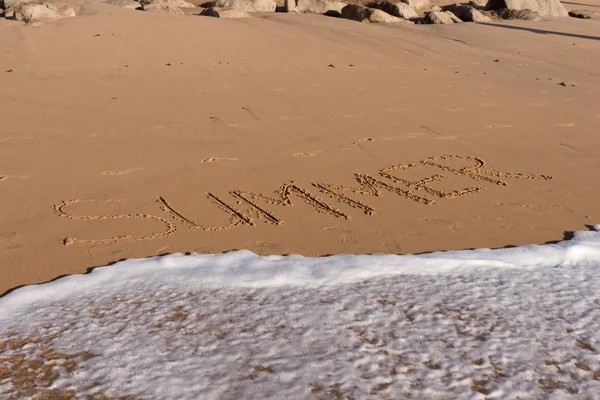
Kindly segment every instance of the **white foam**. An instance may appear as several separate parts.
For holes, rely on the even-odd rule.
[[[277,256],[260,257],[246,250],[214,255],[190,254],[129,260],[93,270],[90,274],[71,276],[46,284],[21,288],[0,299],[0,346],[3,335],[45,337],[62,352],[90,351],[98,356],[81,362],[77,375],[61,372],[50,388],[65,390],[75,387],[82,396],[97,393],[174,399],[305,398],[336,396],[338,392],[357,398],[376,397],[401,398],[409,393],[415,398],[538,398],[543,397],[594,398],[600,391],[600,289],[600,232],[577,232],[572,240],[551,244],[412,255],[340,255],[327,257]],[[36,355],[33,345],[18,350],[6,348],[0,356],[17,353],[31,358]],[[0,393],[15,387],[0,378]]]

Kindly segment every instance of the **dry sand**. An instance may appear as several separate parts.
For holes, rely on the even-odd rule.
[[[203,17],[154,14],[99,5],[83,6],[79,17],[35,26],[0,19],[0,238],[0,291],[69,274],[122,259],[176,252],[216,252],[245,248],[261,254],[401,253],[536,243],[562,239],[564,232],[599,222],[600,142],[600,22],[569,18],[542,22],[510,22],[445,26],[373,25],[315,15],[264,14],[248,20],[222,20]],[[394,192],[380,186],[381,197],[343,191],[358,203],[339,203],[311,184],[321,182],[360,188],[354,174],[365,174],[401,189]],[[440,197],[433,191],[380,178],[377,171],[397,164],[418,164],[406,170],[393,171],[394,176],[415,180],[441,174],[447,177],[429,186],[443,190],[475,188],[456,198]],[[265,213],[250,212],[250,206],[228,192],[234,191],[252,201],[248,191],[275,197],[274,191],[293,180],[297,186],[287,186],[294,208],[253,200]],[[435,162],[456,168],[474,165],[476,157],[487,162],[486,168],[461,175],[420,161],[446,155],[456,157]],[[599,9],[600,1],[564,4],[570,9]],[[530,179],[480,172],[493,171],[527,174]],[[363,204],[380,213],[365,215]],[[316,204],[307,193],[323,198]],[[174,210],[167,212],[159,196]]]

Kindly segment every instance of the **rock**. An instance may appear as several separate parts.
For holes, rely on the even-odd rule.
[[[22,2],[14,6],[8,8],[5,14],[5,18],[10,18],[27,23],[34,22],[67,18],[76,16],[74,9],[70,6],[60,1],[52,1],[38,0],[34,1]]]
[[[200,15],[213,17],[227,19],[251,18],[249,13],[243,10],[232,8],[205,8],[200,14]]]
[[[236,9],[245,10],[246,4],[246,0],[214,0],[199,4],[200,7],[207,8],[231,8]]]
[[[573,10],[568,13],[571,17],[575,18],[584,19],[600,19],[600,13],[591,11],[589,10]]]
[[[491,22],[491,18],[482,14],[481,12],[472,7],[467,5],[456,4],[452,4],[443,7],[442,10],[451,12],[460,19],[465,22]]]
[[[413,9],[420,9],[428,7],[430,4],[429,0],[401,0],[408,5]]]
[[[485,7],[487,3],[487,0],[469,0],[468,4],[475,7]]]
[[[350,19],[356,21],[360,22],[383,23],[397,22],[401,20],[381,10],[354,4],[350,4],[345,6],[342,10],[341,14],[342,18]]]
[[[13,8],[19,4],[26,3],[30,2],[30,0],[3,0],[5,1],[0,0],[0,8],[4,8],[6,10]]]
[[[519,20],[538,21],[542,20],[542,19],[538,12],[529,10],[499,9],[501,10],[495,10],[499,18],[507,20]]]
[[[230,8],[235,9],[244,10],[248,12],[275,12],[277,7],[276,0],[213,0],[200,5],[201,7],[210,8],[221,8],[228,9]]]
[[[455,16],[452,12],[448,11],[431,11],[425,14],[425,22],[431,24],[448,24],[459,23],[463,21]]]
[[[248,12],[275,12],[277,8],[277,4],[275,0],[246,0],[246,6],[245,10]]]
[[[435,5],[431,8],[431,11],[440,11],[443,9],[439,6]]]
[[[536,11],[542,17],[568,17],[568,12],[559,0],[489,0],[486,6],[486,9],[491,10],[507,9],[518,10],[529,10]]]
[[[409,19],[418,17],[418,14],[407,4],[402,2],[380,1],[375,1],[367,4],[368,7],[381,10],[393,16],[400,17],[400,18]]]
[[[287,12],[313,13],[318,14],[324,14],[328,12],[337,12],[341,14],[342,9],[347,5],[340,1],[318,0],[284,0],[284,11]]]

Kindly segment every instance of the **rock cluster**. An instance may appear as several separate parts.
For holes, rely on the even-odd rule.
[[[5,8],[5,18],[29,23],[36,22],[74,17],[76,16],[75,11],[72,7],[60,1],[48,0],[32,0],[28,1],[8,0],[4,4]]]
[[[89,3],[99,3],[146,11],[181,15],[187,13],[220,18],[249,18],[251,13],[257,12],[261,13],[280,11],[291,13],[308,13],[329,15],[361,22],[382,23],[394,23],[401,22],[410,23],[451,24],[465,22],[489,23],[493,18],[511,20],[516,19],[538,21],[545,17],[565,17],[569,15],[575,18],[586,19],[600,19],[600,14],[585,10],[575,10],[568,12],[559,0],[471,0],[467,3],[450,4],[443,6],[431,6],[429,0],[284,0],[284,6],[278,8],[275,0],[210,0],[200,4],[201,10],[187,0],[84,0]],[[74,17],[75,11],[71,6],[59,0],[0,0],[0,7],[5,9],[5,17],[26,22],[31,22]],[[192,9],[185,12],[186,8]]]

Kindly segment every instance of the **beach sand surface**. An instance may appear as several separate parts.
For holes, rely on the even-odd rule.
[[[102,5],[83,5],[77,18],[30,26],[0,19],[0,293],[23,284],[38,283],[123,259],[179,252],[213,253],[244,248],[260,254],[406,253],[538,243],[562,239],[566,232],[600,222],[600,133],[600,22],[570,18],[540,22],[514,21],[446,26],[365,24],[318,15],[258,14],[246,20],[155,14]],[[600,10],[598,1],[566,4],[567,8]]]

